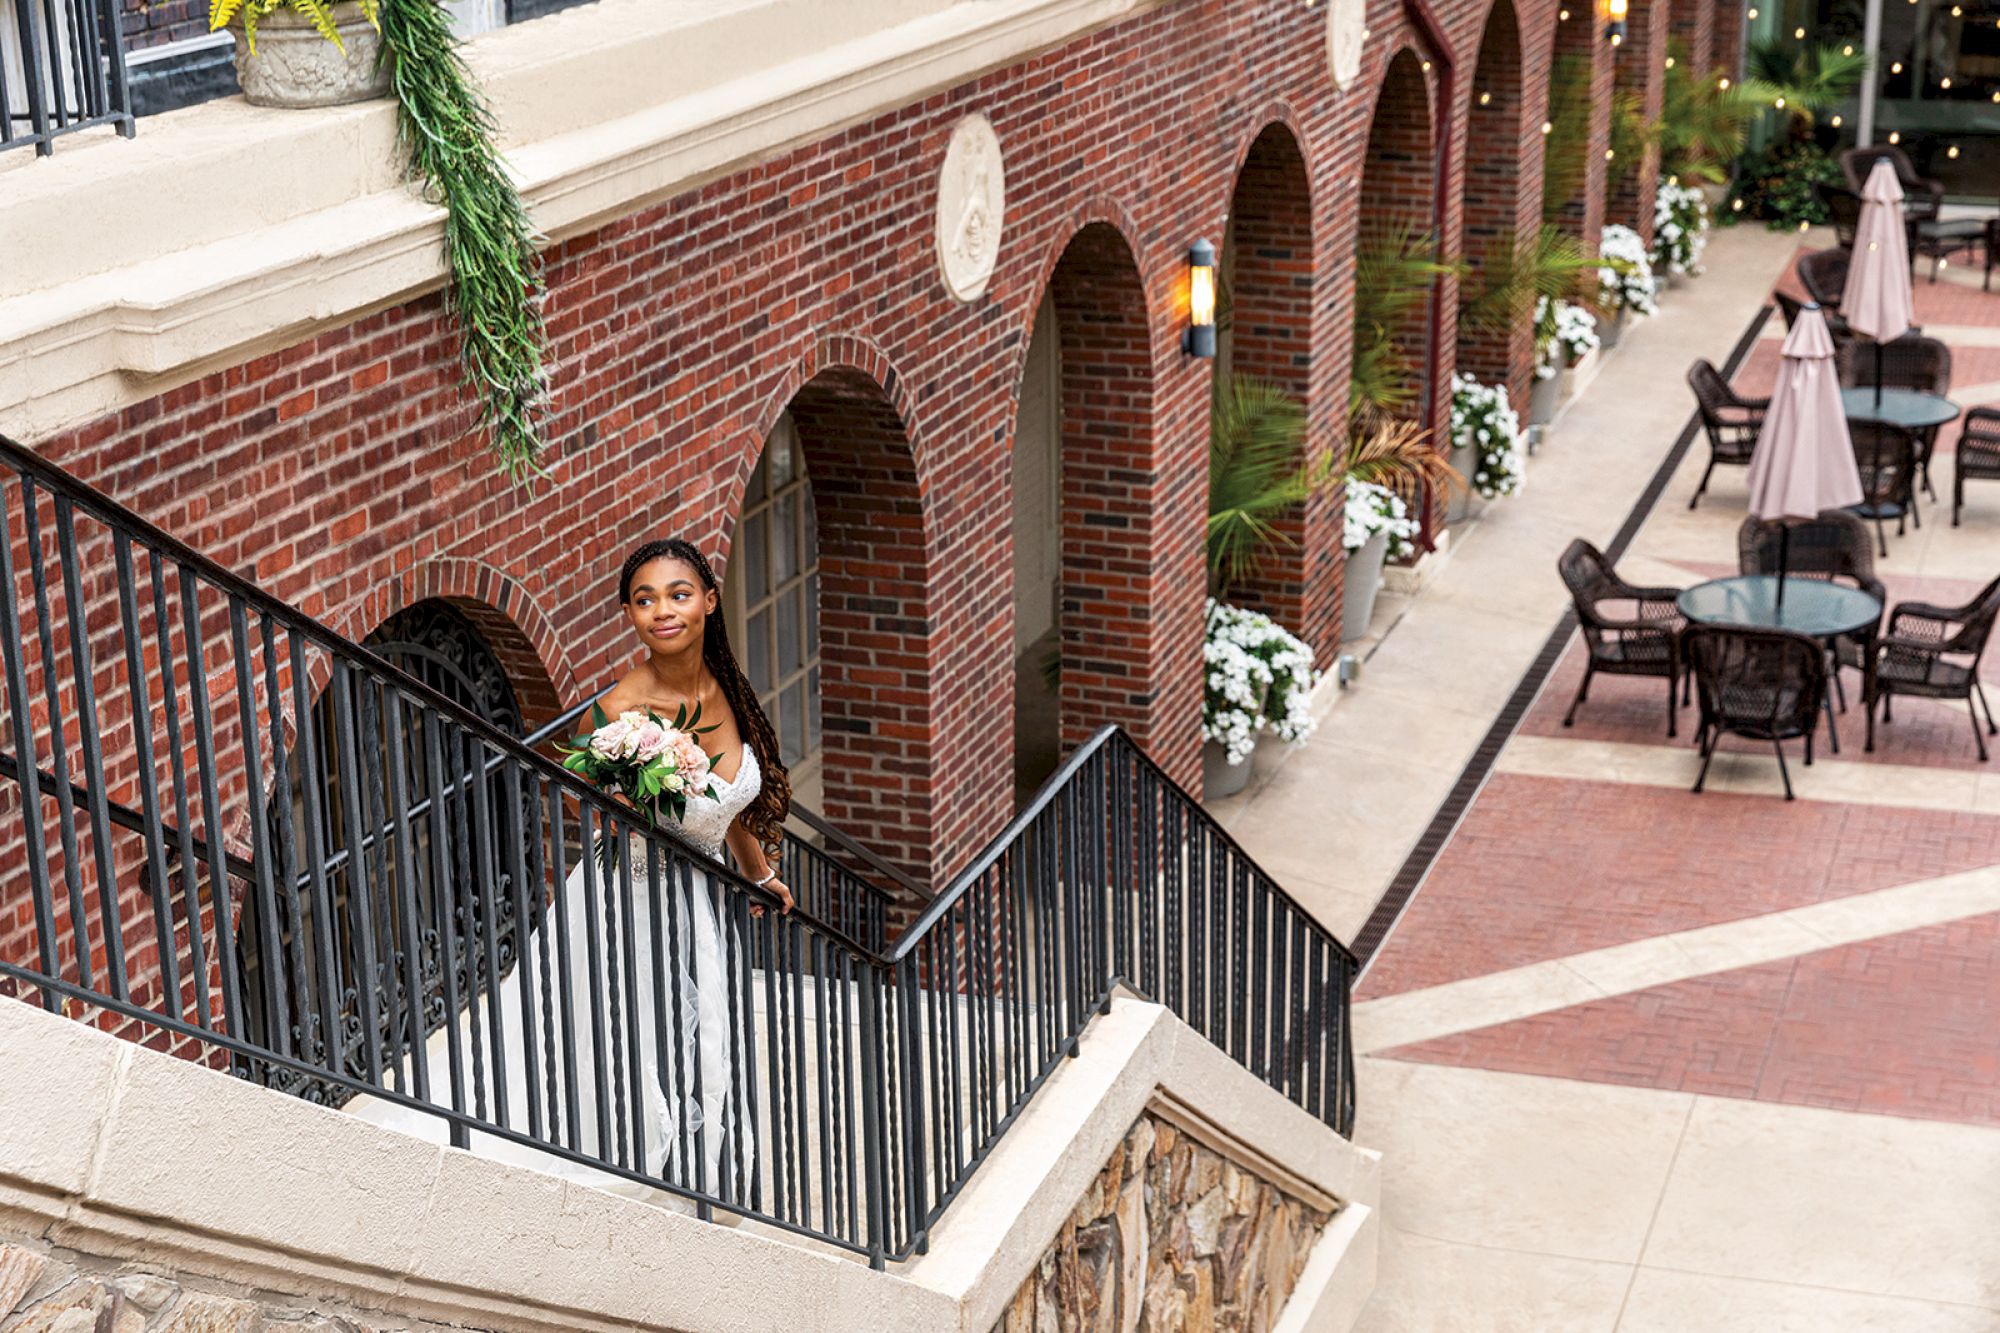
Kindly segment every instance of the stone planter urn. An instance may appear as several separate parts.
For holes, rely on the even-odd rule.
[[[1448,524],[1456,524],[1476,516],[1483,511],[1489,501],[1478,493],[1474,485],[1477,462],[1476,450],[1469,448],[1458,448],[1450,451],[1448,457],[1450,465],[1467,481],[1464,491],[1454,490],[1447,508],[1446,520]]]
[[[1563,376],[1566,363],[1566,352],[1558,345],[1552,351],[1555,373],[1545,378],[1535,378],[1530,395],[1528,426],[1543,426],[1552,422],[1562,400],[1563,392]]]
[[[1377,532],[1360,547],[1347,553],[1343,591],[1342,641],[1347,643],[1366,636],[1381,583],[1388,541],[1388,532]]]
[[[1626,309],[1622,306],[1612,315],[1598,319],[1598,328],[1602,349],[1607,351],[1617,346],[1625,329],[1628,316]]]
[[[333,10],[342,45],[338,46],[324,38],[306,16],[290,8],[280,8],[258,20],[254,55],[238,23],[232,26],[236,42],[234,60],[240,86],[247,100],[254,105],[295,109],[333,106],[381,97],[389,91],[389,68],[381,56],[382,39],[356,2],[337,3]]]
[[[1248,784],[1255,761],[1254,754],[1239,764],[1228,763],[1226,747],[1212,741],[1205,741],[1203,752],[1203,793],[1205,801],[1239,794]]]

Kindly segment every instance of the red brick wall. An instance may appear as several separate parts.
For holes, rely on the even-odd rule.
[[[1464,164],[1458,252],[1477,267],[1533,240],[1539,226],[1539,192],[1527,185],[1539,177],[1540,121],[1529,117],[1517,14],[1509,0],[1497,0],[1489,14],[1465,95]],[[1455,368],[1487,382],[1506,383],[1518,407],[1525,407],[1532,374],[1533,344],[1531,323],[1525,319],[1504,330],[1459,326]],[[1477,292],[1481,275],[1474,273],[1466,285]]]
[[[1326,70],[1322,11],[1258,0],[1189,0],[1150,9],[1070,44],[753,166],[550,250],[547,313],[553,347],[550,476],[526,493],[497,480],[459,385],[454,343],[437,295],[422,297],[164,393],[35,447],[265,588],[356,637],[437,580],[518,658],[531,645],[549,685],[523,692],[541,712],[607,682],[634,654],[614,611],[617,563],[640,540],[678,531],[726,555],[744,483],[779,412],[794,406],[820,511],[830,814],[921,876],[948,875],[1011,813],[1009,455],[1022,359],[1040,296],[1052,286],[1064,324],[1064,738],[1075,743],[1101,722],[1124,722],[1182,782],[1198,782],[1203,523],[1210,366],[1181,352],[1187,244],[1221,234],[1233,197],[1274,251],[1244,266],[1272,329],[1245,339],[1241,355],[1302,392],[1315,430],[1331,437],[1344,423],[1356,232],[1364,196],[1430,226],[1433,135],[1416,40],[1396,6],[1373,4],[1365,68],[1355,88],[1337,92]],[[974,109],[993,120],[1006,153],[1008,217],[997,270],[982,299],[957,303],[936,276],[931,230],[936,171],[954,123]],[[1332,650],[1339,605],[1338,511],[1331,506],[1302,519],[1303,553],[1288,593],[1323,656]],[[1522,119],[1536,129],[1543,112],[1555,0],[1522,3]],[[1463,132],[1486,13],[1477,0],[1438,6],[1461,69],[1449,123]],[[0,949],[25,957],[27,908],[11,886],[0,904]],[[1519,142],[1520,217],[1538,209],[1539,134]],[[1602,170],[1578,220],[1593,238],[1602,209]],[[1398,51],[1403,68],[1375,111],[1385,68]],[[1462,240],[1456,202],[1444,224],[1448,251]],[[1525,374],[1523,343],[1511,349],[1510,382]],[[1612,67],[1602,59],[1599,125]]]
[[[1662,108],[1670,13],[1669,0],[1630,0],[1626,33],[1615,53],[1615,83],[1618,94],[1637,96],[1646,123],[1657,121]],[[1608,206],[1607,220],[1631,226],[1651,245],[1659,155],[1657,144],[1648,144],[1641,165],[1614,164],[1619,185]]]
[[[1712,43],[1705,69],[1718,69],[1732,80],[1740,76],[1743,66],[1748,3],[1744,0],[1717,0],[1713,8]]]
[[[1610,99],[1615,80],[1615,49],[1606,41],[1592,0],[1571,0],[1560,8],[1556,24],[1554,59],[1568,57],[1590,72],[1590,112],[1588,132],[1580,147],[1582,186],[1563,202],[1558,223],[1594,254],[1606,213],[1606,152],[1610,146]]]
[[[1713,58],[1717,20],[1717,5],[1685,2],[1672,6],[1670,21],[1672,42],[1679,52],[1678,59],[1685,61],[1696,74],[1707,71]]]

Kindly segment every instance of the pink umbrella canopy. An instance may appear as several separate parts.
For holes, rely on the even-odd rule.
[[[1880,343],[1895,339],[1908,331],[1913,322],[1913,300],[1903,205],[1904,194],[1892,164],[1879,159],[1865,181],[1850,266],[1840,307],[1851,328]]]
[[[1785,340],[1774,390],[1752,456],[1748,476],[1750,513],[1759,519],[1814,518],[1824,510],[1856,505],[1864,499],[1834,364],[1834,345],[1824,317],[1817,306],[1806,306]]]

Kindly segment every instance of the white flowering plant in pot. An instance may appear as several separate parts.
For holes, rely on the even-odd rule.
[[[1707,201],[1699,187],[1680,184],[1677,177],[1668,177],[1659,183],[1656,194],[1654,246],[1651,259],[1655,269],[1683,275],[1696,275],[1702,271],[1700,262],[1710,225]]]
[[[1599,300],[1606,310],[1615,313],[1621,311],[1647,316],[1657,313],[1654,278],[1647,247],[1636,231],[1621,224],[1608,224],[1602,228],[1599,252]]]
[[[1553,341],[1562,349],[1567,366],[1574,367],[1587,355],[1601,345],[1594,318],[1583,306],[1560,300],[1555,306],[1553,321]]]
[[[1405,499],[1389,487],[1351,478],[1346,482],[1343,546],[1350,553],[1359,550],[1378,534],[1387,534],[1386,554],[1389,559],[1408,559],[1416,554],[1415,538],[1420,530],[1417,520],[1411,517]]]
[[[1511,495],[1519,491],[1524,475],[1521,426],[1503,385],[1486,385],[1467,375],[1454,375],[1450,427],[1452,448],[1471,450],[1468,482],[1479,495],[1488,499]]]
[[[1318,678],[1309,646],[1264,615],[1211,599],[1207,602],[1203,738],[1223,747],[1232,766],[1249,760],[1259,731],[1270,730],[1290,745],[1304,742],[1315,728],[1310,715],[1310,697]]]

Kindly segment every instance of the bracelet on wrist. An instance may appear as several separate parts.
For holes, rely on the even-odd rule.
[[[753,881],[754,887],[762,888],[768,885],[778,877],[778,870],[772,869],[761,878]]]

